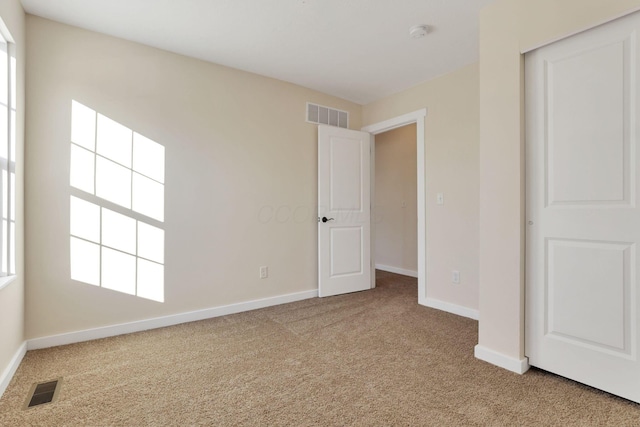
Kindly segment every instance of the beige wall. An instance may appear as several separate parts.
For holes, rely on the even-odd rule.
[[[426,107],[428,111],[425,123],[426,176],[426,227],[427,239],[426,262],[427,275],[426,279],[427,297],[474,310],[478,308],[478,169],[479,111],[478,64],[473,64],[459,70],[383,99],[363,107],[363,122],[366,126]],[[455,285],[451,283],[451,270],[460,270],[461,283]],[[442,206],[436,205],[436,193],[443,193],[445,202]]]
[[[10,32],[16,44],[17,76],[17,106],[18,110],[16,126],[16,243],[17,279],[6,287],[0,290],[0,375],[8,366],[10,362],[24,341],[24,284],[25,280],[24,257],[24,143],[24,113],[25,99],[24,95],[25,51],[25,16],[19,0],[5,0],[0,3],[0,16]]]
[[[416,141],[416,125],[412,124],[380,134],[375,136],[375,208],[374,212],[375,240],[375,261],[376,265],[388,266],[417,273],[417,164]]]
[[[317,289],[317,228],[315,207],[317,203],[317,126],[304,122],[305,102],[309,101],[349,111],[352,128],[361,127],[361,106],[291,84],[219,66],[34,17],[28,15],[27,134],[27,280],[27,338],[40,337],[309,290]],[[69,206],[70,106],[74,99],[166,146],[165,224],[165,303],[158,303],[71,281],[69,266]],[[269,279],[259,280],[259,266],[269,266]]]
[[[480,260],[480,310],[479,345],[511,358],[520,359],[524,356],[524,279],[524,190],[523,143],[524,122],[523,91],[524,83],[522,50],[543,45],[562,37],[588,28],[624,14],[640,7],[639,0],[538,0],[497,0],[482,11],[480,19]]]

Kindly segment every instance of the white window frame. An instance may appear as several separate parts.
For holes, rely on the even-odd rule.
[[[2,225],[0,228],[0,289],[4,288],[16,279],[17,275],[16,269],[17,267],[15,241],[15,224],[16,220],[15,207],[11,205],[15,199],[15,182],[16,166],[14,148],[12,143],[16,137],[15,125],[17,116],[16,93],[15,43],[2,19],[0,17],[0,43],[6,44],[7,81],[0,84],[7,84],[7,143],[7,159],[0,158],[0,171],[7,170],[7,180],[6,187],[0,183],[0,201],[6,197],[7,203],[7,233],[3,233]],[[7,256],[7,272],[1,271],[2,259]],[[7,254],[3,253],[6,241]],[[14,223],[13,232],[10,223]],[[7,194],[2,194],[6,188]],[[11,65],[13,57],[14,66]]]

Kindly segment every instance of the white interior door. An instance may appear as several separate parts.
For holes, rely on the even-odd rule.
[[[640,29],[640,15],[634,14],[532,52],[526,56],[527,160],[526,351],[530,364],[640,403],[640,365],[638,361],[639,321],[637,310],[640,296],[637,273],[639,264],[640,212],[638,205],[638,112],[640,43],[637,34]]]
[[[370,220],[370,159],[371,135],[367,133],[335,127],[320,125],[318,129],[318,207],[319,293],[321,297],[370,289],[372,285],[371,251],[370,236],[371,227]]]

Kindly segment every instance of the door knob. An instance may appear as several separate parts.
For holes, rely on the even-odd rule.
[[[322,222],[325,223],[329,221],[331,221],[335,219],[333,218],[322,217]]]

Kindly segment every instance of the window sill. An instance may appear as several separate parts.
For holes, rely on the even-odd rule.
[[[15,275],[10,275],[12,276],[8,276],[0,277],[0,290],[1,290],[6,287],[16,279],[18,277]]]

